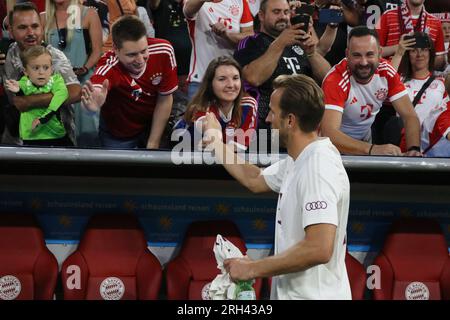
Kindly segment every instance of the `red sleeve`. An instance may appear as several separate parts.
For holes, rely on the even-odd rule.
[[[448,109],[447,109],[439,115],[438,120],[437,118],[434,128],[433,132],[434,131],[439,134],[439,138],[443,137],[445,133],[449,134],[450,124],[450,110]]]
[[[164,53],[161,57],[162,57],[163,71],[162,80],[158,88],[159,93],[162,95],[168,95],[173,93],[178,88],[178,84],[177,69],[176,60],[173,47],[167,40],[164,45],[165,48]]]
[[[249,96],[250,97],[243,97],[241,103],[241,107],[243,112],[245,116],[245,118],[241,124],[241,128],[245,131],[251,129],[256,129],[257,109],[257,102],[254,98]]]
[[[401,80],[400,76],[397,72],[390,64],[386,62],[386,63],[382,64],[384,65],[384,75],[387,79],[388,83],[388,97],[391,102],[396,100],[407,94],[407,91],[402,81]]]
[[[439,20],[437,24],[439,26],[437,35],[435,43],[435,51],[437,55],[441,55],[446,53],[444,42],[444,36],[441,24]]]
[[[350,87],[349,78],[347,82],[343,79],[342,75],[335,70],[326,77],[323,82],[322,87],[324,94],[325,109],[338,111],[343,112],[349,93]]]
[[[118,63],[118,59],[112,52],[108,52],[108,53],[102,56],[98,62],[95,70],[93,74],[90,79],[91,83],[95,86],[98,85],[102,85],[105,79],[109,79],[109,90],[113,87],[116,82],[117,77],[114,66]]]
[[[254,140],[256,132],[257,120],[257,101],[253,97],[247,96],[249,97],[243,97],[241,101],[242,117],[242,122],[239,129],[242,129],[235,133],[234,141],[239,144],[243,142],[246,147],[249,147],[250,143]],[[244,137],[239,135],[244,134]]]
[[[388,29],[387,22],[387,17],[386,13],[384,14],[382,14],[380,19],[379,20],[379,25],[376,26],[376,31],[377,31],[379,36],[380,46],[386,46],[387,40],[387,33]]]
[[[253,17],[249,8],[248,2],[247,1],[249,0],[242,0],[243,6],[243,11],[240,22],[240,27],[248,27],[253,26]]]

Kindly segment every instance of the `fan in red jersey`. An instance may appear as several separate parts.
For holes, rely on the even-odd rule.
[[[95,111],[101,108],[100,115],[99,135],[102,146],[108,148],[143,148],[154,149],[159,148],[161,138],[171,111],[173,99],[172,94],[177,88],[177,68],[173,48],[168,41],[154,38],[147,38],[144,24],[137,18],[133,16],[125,16],[113,24],[112,30],[114,50],[107,53],[102,57],[93,76],[83,87],[82,94],[82,102],[87,109]]]

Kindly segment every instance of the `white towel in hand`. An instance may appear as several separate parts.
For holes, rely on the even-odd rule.
[[[215,244],[213,250],[216,258],[217,264],[217,268],[221,270],[221,274],[217,275],[215,279],[213,280],[209,289],[209,295],[212,300],[229,300],[234,299],[235,285],[230,278],[223,265],[223,260],[231,258],[242,258],[243,255],[239,249],[232,243],[220,235],[217,235]]]

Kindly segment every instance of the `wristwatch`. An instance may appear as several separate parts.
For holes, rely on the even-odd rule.
[[[421,150],[419,146],[412,146],[407,149],[408,153],[410,151],[416,151],[421,152]]]

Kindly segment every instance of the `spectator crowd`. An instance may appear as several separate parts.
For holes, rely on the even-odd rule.
[[[270,128],[270,98],[274,90],[273,82],[280,75],[302,74],[313,79],[323,89],[325,111],[317,133],[329,138],[343,155],[374,155],[450,157],[450,2],[446,0],[313,0],[294,1],[280,0],[37,0],[31,1],[8,0],[0,2],[0,35],[0,144],[9,145],[128,149],[169,149],[183,141],[193,149],[202,149],[202,133],[207,112],[213,113],[221,125],[223,143],[231,143],[236,152],[253,151],[272,152],[276,136]]]

